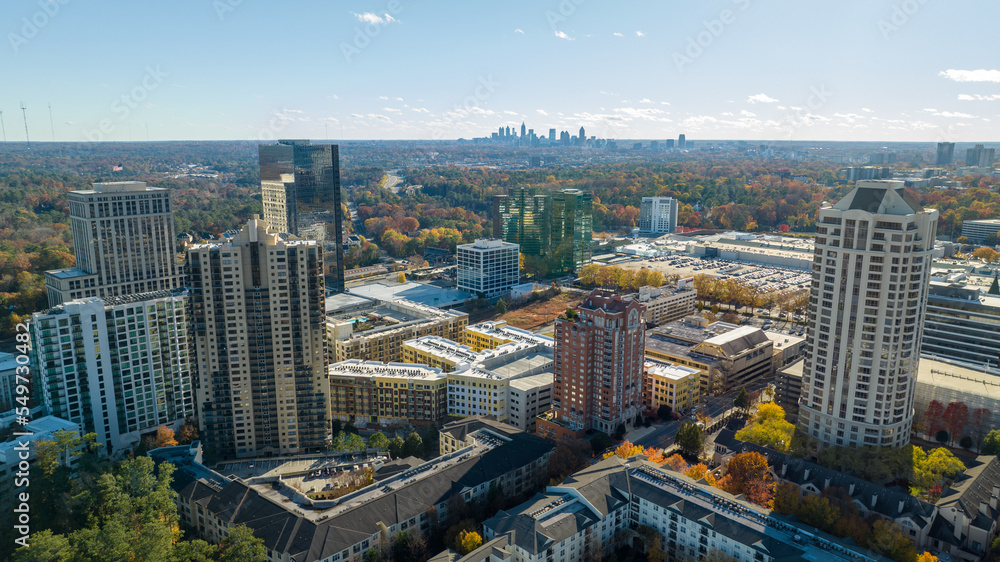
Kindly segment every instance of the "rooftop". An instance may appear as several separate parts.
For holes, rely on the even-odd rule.
[[[96,183],[92,184],[93,190],[76,190],[69,192],[76,194],[116,193],[146,191],[168,191],[164,188],[148,187],[146,182],[132,181],[122,181],[120,182],[110,182]]]
[[[996,374],[982,370],[976,365],[935,358],[922,354],[918,364],[918,371],[917,380],[918,384],[927,384],[942,389],[956,390],[960,392],[985,396],[992,400],[1000,400],[1000,378]]]
[[[533,333],[523,329],[508,325],[505,321],[486,321],[473,325],[467,326],[466,330],[482,334],[517,342],[534,343],[538,343],[550,347],[554,347],[554,339],[551,337]]]
[[[518,390],[527,391],[542,386],[554,384],[554,375],[551,371],[538,374],[515,379],[510,381],[509,386]]]
[[[422,304],[437,307],[449,307],[459,305],[474,297],[469,293],[453,289],[447,289],[427,284],[411,282],[400,284],[373,283],[347,289],[349,293],[355,295],[382,301],[389,301],[403,299]]]
[[[445,379],[447,375],[437,368],[433,368],[426,365],[403,363],[385,363],[355,359],[351,359],[329,365],[327,373],[331,376],[370,377],[377,376],[408,378],[416,380],[431,381]]]
[[[649,359],[645,359],[644,366],[647,373],[672,380],[680,380],[693,375],[698,375],[699,370],[688,367]]]

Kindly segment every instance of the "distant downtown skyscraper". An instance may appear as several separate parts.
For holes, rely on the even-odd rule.
[[[820,208],[817,226],[806,353],[799,413],[799,429],[824,445],[861,446],[902,446],[909,442],[918,364],[938,214],[937,210],[925,210],[905,190],[902,181],[862,181],[834,206],[826,203]]]
[[[69,191],[68,198],[77,267],[45,272],[47,294],[50,307],[77,298],[97,296],[102,298],[178,288],[180,281],[180,274],[176,258],[176,235],[169,189],[147,187],[145,182],[127,182],[95,183],[92,190]]]
[[[264,213],[264,220],[278,232],[290,233],[303,239],[316,240],[323,248],[327,288],[340,292],[344,291],[343,229],[339,157],[339,147],[335,145],[311,145],[309,140],[281,140],[276,144],[259,146],[260,175]]]
[[[317,242],[278,233],[256,216],[233,239],[192,246],[187,255],[192,331],[198,367],[197,407],[204,441],[219,455],[226,458],[301,453],[322,450],[329,427],[329,389],[325,340],[325,296],[322,285],[323,254]]]
[[[954,153],[955,143],[951,142],[937,142],[936,166],[949,166],[953,164],[954,160]]]

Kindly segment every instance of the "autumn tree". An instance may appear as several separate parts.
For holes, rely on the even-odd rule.
[[[944,427],[943,417],[945,410],[943,404],[936,400],[932,400],[925,411],[924,416],[924,424],[927,434],[933,437],[936,434]]]
[[[913,541],[898,523],[879,519],[873,525],[867,542],[864,546],[875,553],[880,554],[899,562],[914,562],[918,559]]]
[[[456,546],[456,550],[459,554],[464,555],[468,554],[481,546],[483,542],[481,535],[478,532],[463,530],[458,535]]]
[[[708,484],[712,486],[716,486],[716,482],[715,478],[704,463],[700,463],[690,467],[685,473],[685,475],[695,480],[705,479]]]
[[[690,421],[682,423],[675,437],[674,441],[680,448],[684,452],[691,455],[699,455],[702,449],[704,439],[701,428],[694,422]]]
[[[943,414],[942,419],[943,423],[949,434],[950,441],[954,442],[964,435],[965,429],[969,423],[969,408],[965,403],[956,401],[949,403]]]
[[[921,493],[935,484],[940,483],[947,479],[952,479],[959,473],[965,470],[965,465],[947,449],[943,447],[936,448],[928,454],[919,447],[913,447],[913,466],[910,480],[916,489],[914,492]]]
[[[826,532],[832,531],[834,524],[840,519],[840,510],[837,506],[832,505],[828,498],[818,495],[807,495],[801,498],[799,506],[795,513],[797,517],[805,523],[818,528]]]
[[[718,483],[719,487],[725,491],[734,495],[745,494],[749,500],[760,505],[764,505],[773,498],[773,490],[766,457],[759,453],[751,451],[735,455],[727,465],[726,474]]]
[[[785,414],[783,408],[772,402],[767,402],[759,405],[753,422],[736,433],[735,438],[744,441],[772,448],[781,452],[787,452],[790,447],[795,430],[795,426],[785,420]]]
[[[155,448],[177,446],[178,442],[175,438],[175,432],[171,429],[164,425],[160,425],[157,429],[155,440]]]
[[[192,418],[187,418],[177,431],[176,438],[178,444],[188,444],[199,439],[199,434],[197,422]]]
[[[666,458],[663,465],[677,472],[684,472],[688,470],[689,466],[685,459],[678,453]]]
[[[779,513],[787,515],[794,514],[798,511],[801,500],[801,492],[798,486],[789,482],[780,483],[775,486],[775,493],[773,509]]]
[[[603,458],[609,458],[613,455],[616,455],[621,458],[626,460],[636,455],[644,454],[644,448],[638,445],[633,445],[629,440],[625,440],[613,451],[605,454]]]

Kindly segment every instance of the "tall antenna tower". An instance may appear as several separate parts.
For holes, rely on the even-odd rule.
[[[54,131],[54,122],[52,116],[52,110],[51,103],[48,103],[48,107],[50,120],[50,127],[51,131],[52,141],[55,142]]]
[[[26,143],[30,144],[30,140],[26,118],[26,107],[22,100],[20,104],[20,108],[22,111],[22,115],[23,117],[26,136]]]
[[[4,142],[7,142],[5,127],[3,123],[3,112],[4,111],[0,110],[0,129],[2,129]]]

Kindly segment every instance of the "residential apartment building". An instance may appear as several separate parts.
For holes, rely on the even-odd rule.
[[[344,292],[343,227],[342,198],[340,180],[339,145],[313,145],[307,140],[279,140],[276,145],[259,145],[260,174],[264,219],[276,232],[292,234],[300,238],[316,241],[323,251],[324,272],[327,288],[337,292]]]
[[[13,353],[0,352],[0,412],[5,412],[14,408],[15,404],[17,381],[17,355]]]
[[[328,346],[332,349],[332,361],[337,362],[356,359],[389,363],[403,361],[402,342],[425,336],[437,336],[461,343],[465,336],[465,329],[468,324],[468,313],[442,309],[405,300],[382,301],[373,309],[336,318],[328,318],[327,327]]]
[[[647,359],[644,364],[643,387],[644,403],[647,409],[655,411],[662,405],[668,405],[674,413],[685,410],[697,404],[701,396],[700,387],[701,372],[697,369],[655,360]]]
[[[818,217],[804,369],[798,421],[799,429],[824,445],[862,446],[873,445],[898,447],[909,443],[913,414],[913,402],[938,214],[936,210],[924,210],[905,189],[902,181],[863,181],[836,204],[822,204]]]
[[[557,318],[555,324],[555,356],[553,408],[555,419],[538,421],[539,434],[559,438],[577,437],[589,429],[610,433],[614,432],[618,425],[631,423],[642,407],[643,350],[645,337],[642,305],[634,300],[596,289],[576,307],[571,315]]]
[[[486,416],[471,416],[450,422],[442,426],[439,431],[439,450],[441,455],[446,455],[474,445],[478,440],[491,439],[508,439],[522,431],[515,427]]]
[[[403,363],[381,363],[352,359],[330,365],[328,370],[330,385],[331,412],[334,419],[384,425],[420,425],[435,424],[447,416],[448,377],[440,369]]]
[[[554,375],[550,371],[538,374],[510,380],[508,392],[508,423],[513,426],[525,432],[532,433],[536,432],[537,416],[551,409],[554,381]]]
[[[689,287],[674,289],[647,286],[640,288],[637,297],[638,301],[646,307],[644,318],[647,324],[651,324],[657,326],[681,319],[694,313],[696,306],[697,292]]]
[[[181,285],[181,275],[176,257],[176,235],[169,189],[148,187],[145,182],[122,182],[95,183],[92,190],[72,190],[67,194],[76,260],[76,267],[44,272],[49,306],[84,297],[108,297],[175,289]]]
[[[18,494],[24,492],[32,494],[30,483],[31,476],[41,472],[35,461],[37,460],[37,444],[42,441],[55,440],[56,434],[61,431],[70,432],[75,437],[82,435],[80,425],[51,415],[46,415],[31,420],[22,427],[18,424],[18,431],[27,434],[13,437],[9,440],[0,444],[0,508],[2,515],[0,519],[12,525],[16,523],[13,509],[18,503]],[[80,453],[82,444],[58,461],[69,462],[69,467],[75,468],[79,457],[74,453]],[[21,466],[21,461],[27,461],[31,467],[25,471]],[[15,422],[15,418],[8,421],[4,420],[4,426],[8,427]],[[18,486],[23,479],[26,486]],[[23,476],[18,476],[19,471]],[[24,472],[28,477],[24,478]]]
[[[154,433],[161,424],[175,429],[195,413],[194,391],[195,370],[190,351],[187,291],[179,289],[103,299],[93,297],[71,300],[31,316],[32,362],[36,367],[36,388],[49,414],[79,425],[85,433],[94,432],[109,455],[116,455],[138,445],[143,435]]]
[[[983,293],[978,289],[954,284],[931,282],[928,290],[923,339],[920,348],[921,354],[995,368],[1000,366],[1000,296]]]
[[[479,296],[481,298],[493,299],[508,294],[512,287],[518,284],[520,279],[519,258],[519,246],[499,239],[480,239],[471,244],[458,245],[456,249],[457,257],[457,288]]]
[[[404,341],[401,346],[402,354],[404,363],[422,364],[441,369],[444,373],[452,372],[461,367],[469,366],[485,356],[474,351],[470,347],[439,336],[424,336],[415,339]]]
[[[506,321],[487,321],[467,326],[464,331],[464,343],[476,352],[493,349],[508,343],[522,343],[537,344],[550,348],[554,348],[554,338],[538,334],[512,326],[508,325]]]
[[[717,393],[742,386],[754,381],[770,377],[773,373],[773,343],[761,329],[748,326],[738,326],[721,322],[710,323],[700,316],[690,316],[681,321],[674,321],[649,331],[645,340],[645,355],[650,358],[697,369],[701,377],[701,394]]]
[[[194,338],[199,376],[197,398],[201,429],[207,443],[222,458],[304,453],[324,448],[330,424],[323,277],[323,251],[316,241],[299,239],[291,235],[278,233],[256,215],[231,239],[195,245],[188,250],[188,277]]]
[[[954,402],[962,403],[967,407],[970,414],[976,410],[985,408],[990,411],[990,418],[986,424],[987,428],[973,428],[971,421],[960,435],[953,436],[956,441],[966,434],[981,440],[987,431],[1000,426],[1000,372],[996,369],[983,370],[982,366],[922,355],[919,364],[914,401],[914,408],[918,419],[923,419],[923,415],[932,401],[936,401],[945,406]],[[924,423],[925,427],[922,433],[931,433]],[[981,431],[981,435],[974,434]]]
[[[181,523],[197,537],[212,543],[219,543],[234,525],[246,525],[263,541],[268,561],[283,562],[317,561],[326,562],[362,561],[368,551],[390,542],[402,531],[426,537],[432,525],[448,525],[452,523],[450,511],[457,502],[485,502],[491,489],[497,487],[511,495],[530,493],[542,485],[554,445],[542,439],[522,433],[480,440],[474,445],[437,458],[334,500],[309,500],[299,493],[292,501],[272,489],[272,483],[250,484],[251,480],[230,479],[204,466],[200,442],[186,446],[159,448],[149,453],[158,462],[172,462],[177,468],[171,487],[179,494],[175,498]]]
[[[799,399],[801,395],[802,385],[802,376],[805,360],[801,359],[776,371],[775,382],[775,402],[785,410],[787,420],[793,422],[797,420],[798,416]]]
[[[673,233],[677,226],[678,208],[678,201],[670,197],[643,197],[640,203],[639,232],[658,234]]]
[[[739,561],[824,560],[835,562],[861,561],[884,562],[881,556],[792,520],[774,515],[768,510],[728,494],[724,491],[647,461],[643,455],[625,460],[613,456],[577,472],[560,485],[547,487],[546,492],[512,509],[503,511],[483,522],[484,538],[487,543],[505,535],[509,537],[505,544],[488,553],[496,560],[526,562],[570,562],[601,557],[614,551],[618,542],[615,538],[641,526],[651,528],[658,534],[666,560],[682,560],[706,557],[712,551]]]
[[[965,162],[967,166],[985,168],[992,168],[993,164],[996,160],[996,148],[986,148],[981,144],[977,144],[972,148],[967,149]]]

